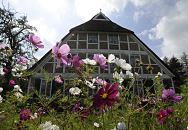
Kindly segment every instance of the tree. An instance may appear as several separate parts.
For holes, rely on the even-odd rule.
[[[11,88],[6,86],[8,86],[8,83],[10,87],[10,82],[9,82],[11,79],[16,80],[15,77],[16,76],[20,78],[22,73],[22,70],[26,69],[30,63],[34,61],[36,59],[33,54],[37,51],[39,47],[36,45],[41,45],[40,42],[41,44],[40,38],[34,35],[33,32],[38,30],[36,30],[36,28],[28,24],[27,17],[25,16],[18,16],[18,13],[14,10],[9,9],[11,8],[5,8],[5,7],[2,3],[3,7],[4,8],[0,8],[0,59],[0,68],[4,70],[2,71],[6,74],[4,76],[0,76],[2,83],[1,85],[5,87],[5,89]],[[23,65],[18,65],[21,64]]]

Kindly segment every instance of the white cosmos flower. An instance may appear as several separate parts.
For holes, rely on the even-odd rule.
[[[4,90],[2,89],[4,88],[0,87],[0,93]]]
[[[23,95],[19,92],[15,92],[14,94],[17,98],[17,99],[21,100],[23,97]]]
[[[5,73],[3,71],[3,67],[0,66],[0,75],[4,75]]]
[[[100,124],[96,122],[94,122],[94,126],[98,128],[99,128]]]
[[[19,85],[15,85],[13,91],[22,92],[23,92]]]
[[[116,70],[113,74],[113,78],[117,80],[119,80],[117,81],[121,84],[123,82],[124,78],[124,75],[121,70],[120,75]]]
[[[91,60],[88,58],[82,60],[85,64],[92,65],[96,65],[97,64],[95,60]]]
[[[126,130],[126,126],[124,122],[119,122],[117,125],[117,130]]]
[[[129,71],[126,71],[126,76],[129,78],[133,78],[133,73]]]
[[[59,130],[60,128],[56,125],[52,125],[52,123],[53,122],[49,121],[44,122],[46,123],[40,124],[39,128],[43,130]]]
[[[1,104],[3,99],[0,94],[0,102]]]
[[[95,89],[96,87],[94,84],[96,80],[97,79],[93,79],[92,82],[85,80],[85,84],[92,89]]]
[[[131,71],[132,67],[130,64],[126,63],[124,64],[120,67],[124,70]]]
[[[110,63],[114,63],[115,61],[115,55],[114,54],[110,54],[108,57],[108,58],[107,62]]]
[[[73,95],[78,95],[82,92],[81,89],[80,89],[77,87],[73,87],[69,89],[70,94]]]

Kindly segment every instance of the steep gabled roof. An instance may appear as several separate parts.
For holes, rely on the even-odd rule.
[[[96,15],[90,20],[86,22],[71,29],[70,32],[81,31],[90,31],[105,32],[117,32],[128,33],[132,33],[134,32],[130,30],[122,27],[117,24],[113,22],[108,18],[101,12]]]

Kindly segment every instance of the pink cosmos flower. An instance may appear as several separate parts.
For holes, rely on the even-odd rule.
[[[23,109],[21,110],[19,116],[20,114],[20,120],[24,120],[25,121],[31,118],[32,114],[33,113],[29,110],[31,109]]]
[[[157,119],[160,124],[163,124],[168,116],[172,114],[173,113],[173,109],[172,108],[168,108],[166,109],[161,109],[157,115]]]
[[[6,74],[8,74],[10,71],[11,70],[5,67],[3,67],[3,72]]]
[[[81,72],[81,65],[85,63],[80,59],[79,55],[74,55],[72,59],[73,68],[74,66],[76,70],[80,72]]]
[[[25,56],[20,56],[18,62],[18,64],[23,65],[25,65],[27,62],[27,58],[23,57]]]
[[[68,64],[68,60],[67,55],[68,55],[70,51],[70,47],[66,44],[63,44],[60,48],[60,44],[61,43],[57,42],[56,47],[55,45],[52,49],[53,56],[54,55],[57,60],[57,63],[59,67],[62,62],[65,66],[66,65]]]
[[[0,43],[0,50],[2,49],[6,49],[4,48],[8,46],[7,45],[3,43]]]
[[[61,75],[58,75],[54,77],[54,81],[60,84],[63,84],[64,82]]]
[[[9,80],[9,86],[13,87],[16,83],[14,80]]]
[[[162,99],[165,101],[172,101],[177,102],[181,101],[182,97],[183,96],[176,96],[175,94],[175,90],[173,89],[163,89],[162,94]]]
[[[101,68],[104,69],[107,67],[106,62],[107,64],[107,60],[106,57],[102,54],[94,54],[93,59],[94,60],[98,63]]]
[[[106,86],[107,84],[107,82],[105,80],[101,79],[100,79],[97,77],[95,82],[98,84],[102,86]]]
[[[77,112],[81,110],[80,108],[81,106],[80,101],[77,101],[73,107],[72,110],[72,112]]]
[[[107,106],[112,106],[117,100],[118,102],[119,97],[119,93],[118,88],[119,84],[117,83],[113,83],[115,84],[108,84],[105,86],[99,89],[99,90],[95,96],[94,99],[93,106],[96,108],[104,109]]]
[[[32,43],[35,47],[42,48],[44,48],[44,45],[40,43],[42,43],[42,42],[39,37],[33,34],[29,34],[27,38],[28,41]]]

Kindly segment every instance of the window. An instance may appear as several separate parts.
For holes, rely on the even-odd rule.
[[[155,86],[153,84],[153,80],[151,79],[147,79],[143,80],[143,85],[145,89],[146,90],[150,92],[151,93],[155,93],[155,87],[154,89]]]
[[[133,67],[138,65],[138,64],[140,61],[140,56],[138,55],[131,55],[130,58],[130,63]]]
[[[98,44],[89,44],[88,42],[88,49],[98,49]]]
[[[78,44],[78,49],[86,49],[87,47],[86,46],[86,42],[84,41],[79,41]]]
[[[121,59],[125,59],[128,64],[129,62],[129,55],[127,54],[121,54]]]
[[[79,36],[79,40],[86,40],[87,39],[87,35],[84,33],[80,33]]]
[[[41,79],[40,90],[40,94],[43,95],[50,97],[51,95],[51,82],[48,82],[48,83],[43,79]]]
[[[76,41],[68,41],[68,45],[69,45],[71,49],[76,49],[77,48]]]
[[[158,74],[156,73],[161,72],[161,70],[159,66],[157,65],[151,65],[153,69],[152,68],[152,73],[154,74]]]
[[[138,44],[136,43],[130,43],[130,50],[138,51],[139,49]]]
[[[107,41],[107,34],[101,34],[99,35],[100,41]]]
[[[163,83],[165,88],[171,88],[172,87],[172,83],[171,79],[163,79]]]
[[[129,38],[129,42],[135,42],[130,36]]]
[[[123,50],[128,50],[128,43],[124,43],[120,42],[120,49]]]
[[[72,38],[71,36],[70,40],[77,40],[77,34],[72,34]]]
[[[108,43],[106,42],[100,42],[100,49],[108,49]]]
[[[120,35],[120,41],[128,42],[127,41],[127,35],[122,35],[124,34]]]
[[[40,89],[41,79],[40,78],[36,78],[35,81],[35,88],[39,93]]]
[[[80,53],[78,54],[80,58],[81,59],[86,59],[86,53]]]
[[[135,81],[135,83],[133,87],[133,93],[141,97],[144,95],[144,90],[142,85],[142,81]]]
[[[144,64],[149,64],[149,62],[148,55],[141,55],[141,60],[143,63]]]
[[[46,63],[43,68],[43,69],[49,73],[53,73],[53,63]]]
[[[156,64],[154,60],[150,58],[151,65],[152,64]]]
[[[109,43],[112,44],[118,44],[118,35],[114,35],[116,34],[112,35],[109,35]]]
[[[98,43],[98,34],[88,34],[88,43]]]

